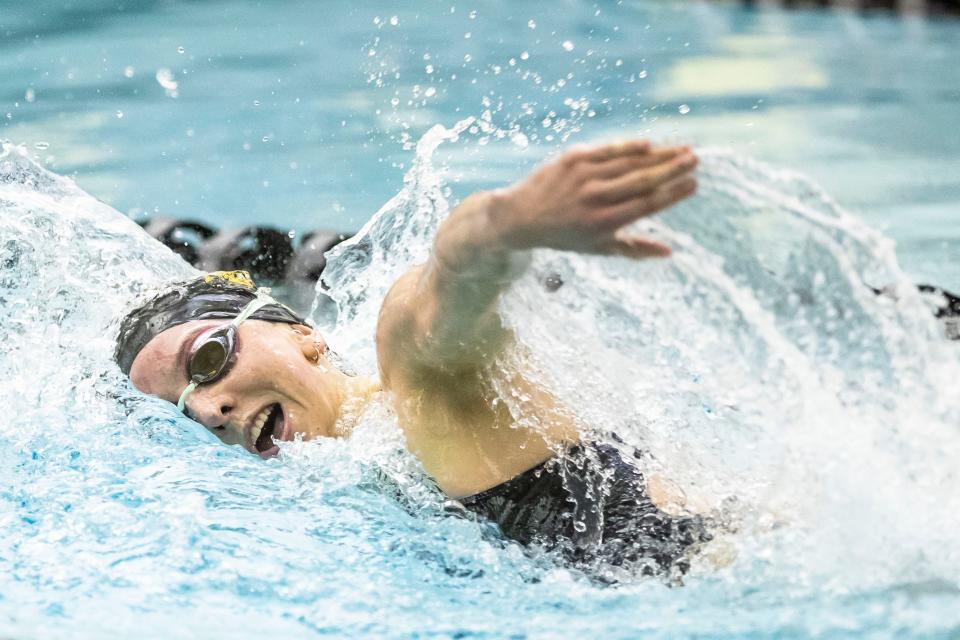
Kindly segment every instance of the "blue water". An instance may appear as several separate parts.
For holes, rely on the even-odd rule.
[[[824,12],[747,11],[721,4],[596,5],[422,4],[400,10],[386,4],[318,11],[316,3],[141,3],[120,12],[111,2],[44,6],[5,2],[0,5],[0,89],[5,137],[25,146],[0,155],[0,402],[8,409],[0,455],[0,636],[35,638],[410,636],[437,637],[769,637],[951,637],[960,632],[960,500],[957,493],[960,352],[943,338],[909,284],[919,279],[960,288],[960,229],[950,216],[960,201],[957,117],[960,113],[960,23]],[[543,252],[504,302],[504,311],[550,386],[592,427],[613,428],[647,451],[680,488],[730,519],[732,530],[703,554],[681,588],[630,576],[610,588],[501,541],[481,524],[450,516],[398,439],[392,415],[374,407],[352,440],[286,444],[279,459],[265,463],[220,443],[167,405],[134,392],[109,360],[116,319],[135,296],[193,272],[125,219],[153,212],[226,224],[260,221],[295,229],[357,228],[379,210],[359,241],[339,247],[328,274],[342,309],[330,340],[359,370],[372,371],[371,331],[379,301],[393,277],[428,251],[430,231],[460,195],[518,178],[546,154],[568,143],[641,133],[704,145],[702,194],[653,225],[678,251],[670,263],[637,264]],[[901,301],[875,298],[863,285],[895,285]],[[547,294],[537,279],[558,271],[567,284]]]

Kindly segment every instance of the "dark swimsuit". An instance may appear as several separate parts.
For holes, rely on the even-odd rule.
[[[551,459],[491,489],[460,500],[465,508],[498,524],[503,535],[526,545],[534,545],[558,551],[567,562],[582,566],[601,562],[616,566],[629,567],[646,575],[681,575],[689,568],[688,553],[693,546],[710,539],[705,520],[700,517],[677,517],[666,514],[654,505],[647,493],[644,479],[638,468],[613,445],[591,442],[573,447],[562,456]]]

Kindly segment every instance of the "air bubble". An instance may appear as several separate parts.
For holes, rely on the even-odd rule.
[[[527,24],[527,26],[531,29],[536,29],[537,26],[535,21],[532,19],[530,19]]]
[[[25,92],[24,98],[27,103],[32,103],[35,99],[35,92],[33,88],[28,88]]]
[[[130,78],[134,77],[135,73],[135,68],[132,66],[126,66],[124,69],[123,74],[126,78]]]
[[[115,115],[117,119],[121,119],[125,116],[124,115],[123,111],[119,110],[118,109],[115,113]]]
[[[437,90],[433,87],[429,87],[425,90],[424,95],[427,97],[431,97],[435,95]]]
[[[39,141],[34,144],[34,148],[38,150],[44,150],[48,149],[50,145],[48,142],[44,141]]]
[[[684,104],[683,104],[679,106],[678,110],[681,115],[686,115],[690,113],[691,109],[688,105]]]
[[[183,46],[179,46],[177,49],[177,51],[179,54],[183,54],[185,52],[185,48]]]
[[[569,52],[573,50],[574,48],[574,44],[569,40],[565,40],[562,44],[563,49]]]
[[[399,20],[398,16],[395,15],[390,17],[389,21],[392,26],[396,26],[399,24]]]

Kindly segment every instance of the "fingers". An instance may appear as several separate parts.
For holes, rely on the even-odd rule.
[[[578,159],[590,162],[602,162],[626,156],[643,156],[650,152],[652,146],[650,142],[645,140],[631,140],[627,141],[604,145],[597,147],[583,149],[577,153]]]
[[[619,255],[633,259],[663,258],[671,256],[672,251],[668,245],[642,236],[633,236],[622,233],[618,233],[608,242],[597,247],[597,251],[606,255]]]
[[[611,179],[599,180],[590,187],[591,195],[598,202],[604,204],[614,204],[647,194],[680,177],[690,174],[696,168],[698,161],[695,155],[687,150],[677,154],[667,160],[651,166],[634,170]]]
[[[652,147],[648,153],[615,157],[602,162],[598,162],[592,165],[590,171],[590,178],[600,180],[617,178],[636,170],[652,167],[675,158],[681,154],[691,150],[686,146],[673,146],[671,147]]]
[[[692,173],[686,171],[659,186],[651,192],[645,193],[630,199],[610,208],[603,217],[602,224],[609,229],[617,229],[638,219],[652,214],[667,208],[691,196],[696,192],[697,182]]]

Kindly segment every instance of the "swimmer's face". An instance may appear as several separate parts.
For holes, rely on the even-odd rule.
[[[187,413],[229,444],[240,444],[250,451],[267,458],[278,451],[271,439],[292,440],[297,432],[307,439],[319,436],[336,436],[334,428],[343,399],[344,376],[324,358],[325,345],[319,335],[307,326],[253,320],[247,320],[238,327],[235,363],[224,376],[208,384],[202,384],[186,397]],[[137,355],[130,372],[131,381],[140,390],[176,404],[188,381],[187,358],[194,346],[212,331],[224,326],[224,319],[191,322],[171,328],[154,337]]]

